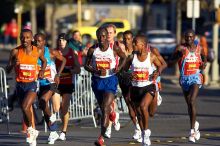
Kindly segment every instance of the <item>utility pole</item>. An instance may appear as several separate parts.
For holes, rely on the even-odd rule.
[[[195,5],[195,0],[193,0],[192,3],[192,28],[195,32],[196,30],[195,31],[196,28],[196,22],[194,9]]]
[[[82,4],[81,0],[78,0],[77,3],[77,15],[78,13],[77,17],[78,23],[78,28],[82,26]]]
[[[218,58],[218,41],[219,43],[218,38],[219,34],[218,32],[219,28],[219,24],[218,23],[214,23],[213,28],[213,42],[212,44],[216,57],[213,62],[212,65],[211,81],[211,83],[209,84],[214,85],[218,85],[219,77],[219,73]],[[217,9],[219,8],[219,4],[220,4],[219,0],[214,0],[214,9],[218,10]]]
[[[188,18],[192,18],[192,28],[195,32],[196,30],[196,18],[199,18],[200,16],[200,1],[198,0],[187,0],[187,16]]]
[[[20,45],[20,35],[22,23],[22,16],[23,6],[20,4],[16,4],[15,6],[15,10],[14,10],[17,15],[17,18],[18,30],[17,45]]]

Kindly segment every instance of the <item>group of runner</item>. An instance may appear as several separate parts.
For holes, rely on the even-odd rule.
[[[119,114],[114,111],[114,96],[116,92],[118,83],[122,91],[122,94],[128,107],[130,116],[135,128],[135,132],[133,138],[142,143],[143,146],[147,146],[151,145],[150,137],[151,133],[148,124],[149,117],[154,115],[158,106],[161,104],[162,99],[159,93],[161,89],[160,78],[161,73],[167,66],[167,64],[157,49],[148,44],[146,36],[142,34],[138,34],[134,37],[131,31],[126,31],[122,34],[118,35],[118,41],[112,41],[112,35],[116,35],[116,28],[112,25],[99,28],[96,33],[98,42],[89,49],[86,59],[85,68],[88,71],[92,73],[92,88],[102,112],[101,123],[101,132],[95,144],[97,146],[104,146],[104,138],[111,138],[111,123],[115,124],[115,129],[119,131],[118,122]],[[189,29],[185,34],[185,43],[177,47],[171,59],[168,63],[170,65],[178,62],[180,71],[180,82],[186,102],[188,106],[188,112],[190,119],[190,130],[189,141],[193,142],[200,139],[199,123],[196,119],[196,112],[195,103],[198,93],[199,88],[203,83],[203,77],[202,73],[206,64],[206,56],[202,47],[195,44],[195,32]]]
[[[43,33],[39,33],[33,36],[32,31],[29,29],[24,28],[21,32],[20,37],[21,45],[11,50],[8,64],[6,68],[6,72],[10,73],[13,68],[15,69],[16,79],[16,87],[14,96],[19,99],[19,104],[21,107],[23,114],[24,121],[27,126],[27,133],[26,142],[33,146],[37,146],[37,139],[39,131],[35,129],[35,125],[33,125],[34,116],[33,115],[32,105],[37,97],[39,102],[39,108],[43,110],[45,120],[50,131],[50,134],[48,140],[48,144],[53,144],[58,138],[62,140],[66,140],[66,134],[69,117],[68,109],[71,96],[74,89],[74,74],[80,74],[80,67],[77,56],[72,49],[68,47],[67,43],[68,39],[67,35],[63,33],[58,36],[56,49],[49,49],[46,45],[46,37]],[[56,121],[56,113],[61,110],[62,120],[63,126],[60,135],[57,133],[58,127]],[[53,112],[52,114],[48,105],[50,98],[52,102]],[[60,104],[60,95],[62,97],[62,101]]]
[[[199,89],[203,81],[203,77],[201,73],[204,69],[206,64],[206,56],[202,47],[194,44],[195,36],[194,31],[190,30],[185,33],[185,43],[177,47],[170,61],[167,63],[160,54],[157,48],[150,46],[145,35],[141,34],[134,35],[129,29],[121,34],[122,38],[115,41],[116,28],[113,24],[99,27],[96,32],[97,38],[97,43],[90,47],[87,53],[84,68],[92,74],[92,89],[102,113],[101,120],[101,131],[97,141],[94,142],[96,146],[104,146],[104,138],[111,138],[111,128],[113,124],[116,131],[120,130],[119,115],[116,111],[115,96],[118,86],[119,85],[128,108],[130,116],[135,128],[133,138],[145,146],[151,145],[150,137],[151,133],[148,122],[150,116],[154,116],[158,106],[161,104],[162,99],[159,93],[161,89],[160,77],[162,72],[167,66],[178,62],[180,71],[180,82],[186,102],[188,106],[188,112],[190,119],[190,132],[189,141],[194,142],[200,138],[199,123],[196,119],[196,112],[195,103]],[[32,105],[38,95],[39,101],[39,106],[42,110],[44,114],[44,118],[50,131],[48,140],[48,144],[53,144],[59,137],[62,141],[66,139],[66,134],[69,117],[68,109],[71,96],[74,88],[73,75],[80,73],[80,66],[77,55],[67,44],[68,39],[66,34],[63,33],[58,36],[56,49],[50,49],[45,46],[46,42],[46,36],[41,33],[37,33],[34,37],[30,29],[23,29],[20,37],[21,41],[21,45],[11,50],[8,64],[5,70],[9,73],[15,67],[16,79],[16,96],[19,100],[24,117],[24,121],[28,127],[26,140],[30,145],[34,146],[39,133],[34,127],[32,123],[33,117],[31,113]],[[57,133],[58,127],[56,121],[56,114],[61,108],[63,126],[60,135]],[[53,112],[51,113],[48,104],[49,100],[52,100]],[[37,95],[37,82],[41,85]],[[33,45],[32,39],[34,38],[36,45]],[[60,94],[62,97],[62,101],[60,105]]]

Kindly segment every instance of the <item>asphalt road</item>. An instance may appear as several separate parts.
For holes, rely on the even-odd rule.
[[[168,73],[162,77],[163,89],[161,93],[163,100],[162,105],[158,109],[157,113],[154,118],[151,118],[149,122],[149,126],[152,132],[151,137],[152,145],[159,146],[220,146],[220,96],[219,87],[207,87],[200,89],[199,96],[197,100],[197,119],[200,124],[201,139],[197,143],[193,144],[188,142],[188,138],[190,128],[189,123],[189,118],[187,112],[187,107],[180,88],[178,84],[178,80],[174,75],[169,75],[169,70]],[[54,144],[57,146],[71,145],[72,146],[93,146],[93,143],[96,139],[100,132],[100,128],[95,128],[93,124],[92,119],[83,119],[79,121],[72,121],[70,122],[66,141],[58,141]],[[16,107],[14,111],[10,113],[10,122],[9,124],[10,134],[7,133],[7,128],[6,123],[0,123],[0,146],[22,146],[27,145],[25,142],[25,135],[20,132],[22,128],[21,123],[22,116],[19,108]],[[125,112],[121,117],[120,121],[122,126],[121,130],[117,132],[112,128],[112,139],[105,139],[106,146],[140,146],[140,144],[131,139],[134,131],[134,128],[128,116]],[[38,138],[38,146],[45,146],[47,145],[46,141],[48,137],[49,133],[44,133],[44,125],[37,125],[37,129],[40,130],[40,134]],[[0,65],[1,63],[4,67],[6,55],[9,53],[3,52],[5,53],[0,52]]]

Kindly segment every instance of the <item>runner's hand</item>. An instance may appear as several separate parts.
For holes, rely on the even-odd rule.
[[[60,76],[59,75],[55,75],[54,81],[56,84],[58,86],[60,82]]]
[[[40,70],[39,73],[38,77],[41,79],[45,78],[44,77],[44,70]]]
[[[101,73],[100,72],[100,76],[106,76],[106,70],[104,69],[100,69]]]

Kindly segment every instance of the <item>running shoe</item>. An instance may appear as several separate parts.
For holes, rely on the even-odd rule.
[[[51,124],[55,122],[56,120],[56,114],[53,114],[51,115],[49,121],[50,119]]]
[[[106,129],[106,131],[104,137],[107,138],[111,138],[111,130],[112,124],[109,123],[109,125]]]
[[[189,142],[191,142],[195,143],[195,131],[196,130],[192,129],[191,128],[189,138]]]
[[[194,129],[195,131],[195,139],[198,140],[200,139],[200,135],[199,126],[199,122],[197,121],[196,120]]]
[[[52,133],[51,131],[48,139],[48,144],[54,144],[55,142],[59,137],[58,133],[56,131],[52,131]]]
[[[65,141],[66,139],[66,134],[63,132],[62,131],[59,137],[60,140]]]
[[[104,146],[104,138],[101,136],[100,136],[97,141],[94,142],[95,146]]]
[[[151,132],[148,128],[147,130],[144,130],[142,134],[142,146],[150,146],[151,144],[150,138]]]
[[[137,129],[136,128],[134,135],[133,134],[133,139],[137,140],[141,138],[141,130]]]
[[[113,120],[113,125],[116,131],[119,131],[120,129],[119,115],[119,113],[115,112],[116,115],[114,121]]]
[[[30,146],[37,146],[37,144],[36,140],[32,140],[34,141],[28,145]]]
[[[162,102],[162,98],[160,94],[159,93],[158,91],[157,101],[157,105],[160,106]]]
[[[36,141],[37,136],[38,138],[39,132],[39,131],[34,129],[31,127],[30,126],[27,130],[26,136],[27,134],[26,141],[26,142],[31,144],[35,139]]]

